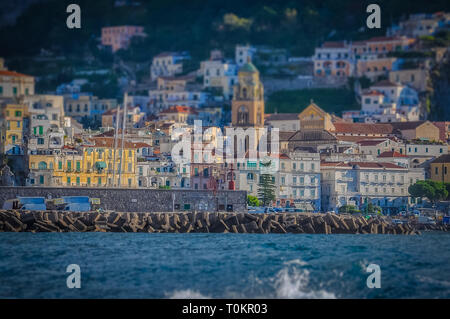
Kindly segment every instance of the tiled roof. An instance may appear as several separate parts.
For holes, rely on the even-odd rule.
[[[382,162],[326,162],[322,161],[321,163],[321,167],[337,167],[350,168],[355,167],[359,168],[376,169],[405,169],[405,168],[392,163]]]
[[[450,154],[444,154],[446,155],[442,155],[437,158],[431,162],[434,163],[450,163]]]
[[[177,105],[178,106],[172,106],[165,110],[161,112],[160,113],[160,114],[177,113],[185,113],[196,114],[197,112],[190,107]]]
[[[384,152],[377,156],[380,158],[391,157],[402,157],[406,158],[407,156],[398,152],[394,151],[387,151],[385,152]]]
[[[415,129],[419,126],[425,123],[427,121],[411,121],[409,122],[394,122],[390,123],[393,127],[394,129],[401,130],[408,130]]]
[[[106,137],[94,137],[96,138],[91,138],[90,137],[89,142],[93,144],[85,144],[82,146],[87,147],[99,147],[110,148],[114,148],[114,138]],[[135,143],[128,141],[124,140],[124,148],[129,149],[139,148],[144,147],[148,147],[150,146],[147,144],[139,142]],[[122,144],[122,140],[121,139],[117,139],[117,148],[120,149]],[[142,146],[143,144],[148,145],[148,146]]]
[[[266,121],[273,121],[294,120],[298,120],[299,113],[274,113],[272,114],[266,114]]]
[[[344,123],[338,122],[334,123],[335,129],[333,132],[339,134],[339,133],[356,134],[364,134],[366,135],[371,134],[375,134],[384,135],[391,134],[393,130],[392,124],[382,123],[378,124],[364,123]]]
[[[357,142],[359,145],[364,146],[374,146],[384,142],[386,140],[384,139],[372,139],[370,140],[362,140]]]
[[[383,96],[384,94],[376,90],[365,90],[364,92],[363,90],[363,95],[366,96]]]
[[[346,46],[345,42],[341,41],[327,41],[322,44],[322,48],[345,48]]]
[[[445,141],[446,139],[446,130],[447,125],[450,125],[450,122],[447,122],[441,121],[439,122],[432,122],[435,126],[439,128],[439,137],[441,141]]]
[[[392,82],[388,80],[383,80],[378,82],[371,86],[374,87],[396,87],[401,86],[401,84]]]
[[[4,76],[21,77],[33,77],[29,75],[27,75],[13,71],[5,70],[0,70],[0,76]]]

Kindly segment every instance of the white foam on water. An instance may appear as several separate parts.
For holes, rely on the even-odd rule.
[[[305,269],[301,269],[285,267],[277,273],[274,285],[275,290],[276,298],[287,299],[335,299],[336,297],[334,293],[328,292],[324,290],[312,290],[308,288],[309,281],[310,275],[309,271]]]
[[[167,295],[169,299],[211,299],[211,297],[206,296],[197,291],[195,291],[190,289],[186,289],[184,290],[175,290],[174,292],[167,294],[165,295]]]
[[[286,265],[296,265],[303,266],[308,264],[300,259],[296,259],[289,261],[283,263]]]

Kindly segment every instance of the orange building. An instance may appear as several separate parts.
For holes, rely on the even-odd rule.
[[[130,43],[132,37],[139,36],[147,36],[144,32],[144,28],[140,26],[115,26],[113,27],[106,27],[102,28],[102,32],[101,39],[102,45],[107,46],[111,46],[113,53],[121,49],[127,49]]]

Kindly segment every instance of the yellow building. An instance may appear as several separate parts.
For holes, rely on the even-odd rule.
[[[234,94],[232,102],[232,126],[251,127],[262,127],[264,124],[264,90],[262,82],[260,81],[259,72],[253,64],[249,61],[241,67],[238,73],[238,82],[234,88]]]
[[[442,155],[431,162],[430,167],[431,179],[434,181],[446,182],[450,182],[450,154],[445,154],[447,155]]]
[[[1,125],[0,131],[1,141],[1,152],[5,154],[16,155],[22,155],[24,150],[23,145],[24,120],[27,115],[27,108],[25,105],[13,104],[7,104],[2,108]]]
[[[332,122],[332,118],[330,114],[326,112],[318,106],[312,101],[311,101],[310,105],[305,108],[298,116],[300,123],[300,128],[302,131],[309,130],[325,130],[330,131],[334,130],[334,126]]]
[[[136,177],[137,149],[140,143],[132,143],[124,140],[123,153],[123,158],[121,155],[121,148],[122,142],[119,138],[117,144],[116,160],[114,161],[114,138],[93,138],[89,144],[82,145],[79,150],[69,151],[66,147],[62,154],[46,155],[30,155],[29,161],[31,175],[30,173],[30,185],[60,186],[99,187],[113,187],[114,185],[122,187],[136,187]]]

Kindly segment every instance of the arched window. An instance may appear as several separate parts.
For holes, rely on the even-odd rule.
[[[43,161],[41,162],[39,162],[38,167],[40,170],[48,169],[47,168],[47,163]]]
[[[249,120],[249,115],[247,107],[243,106],[241,106],[238,111],[238,124],[247,124]]]

